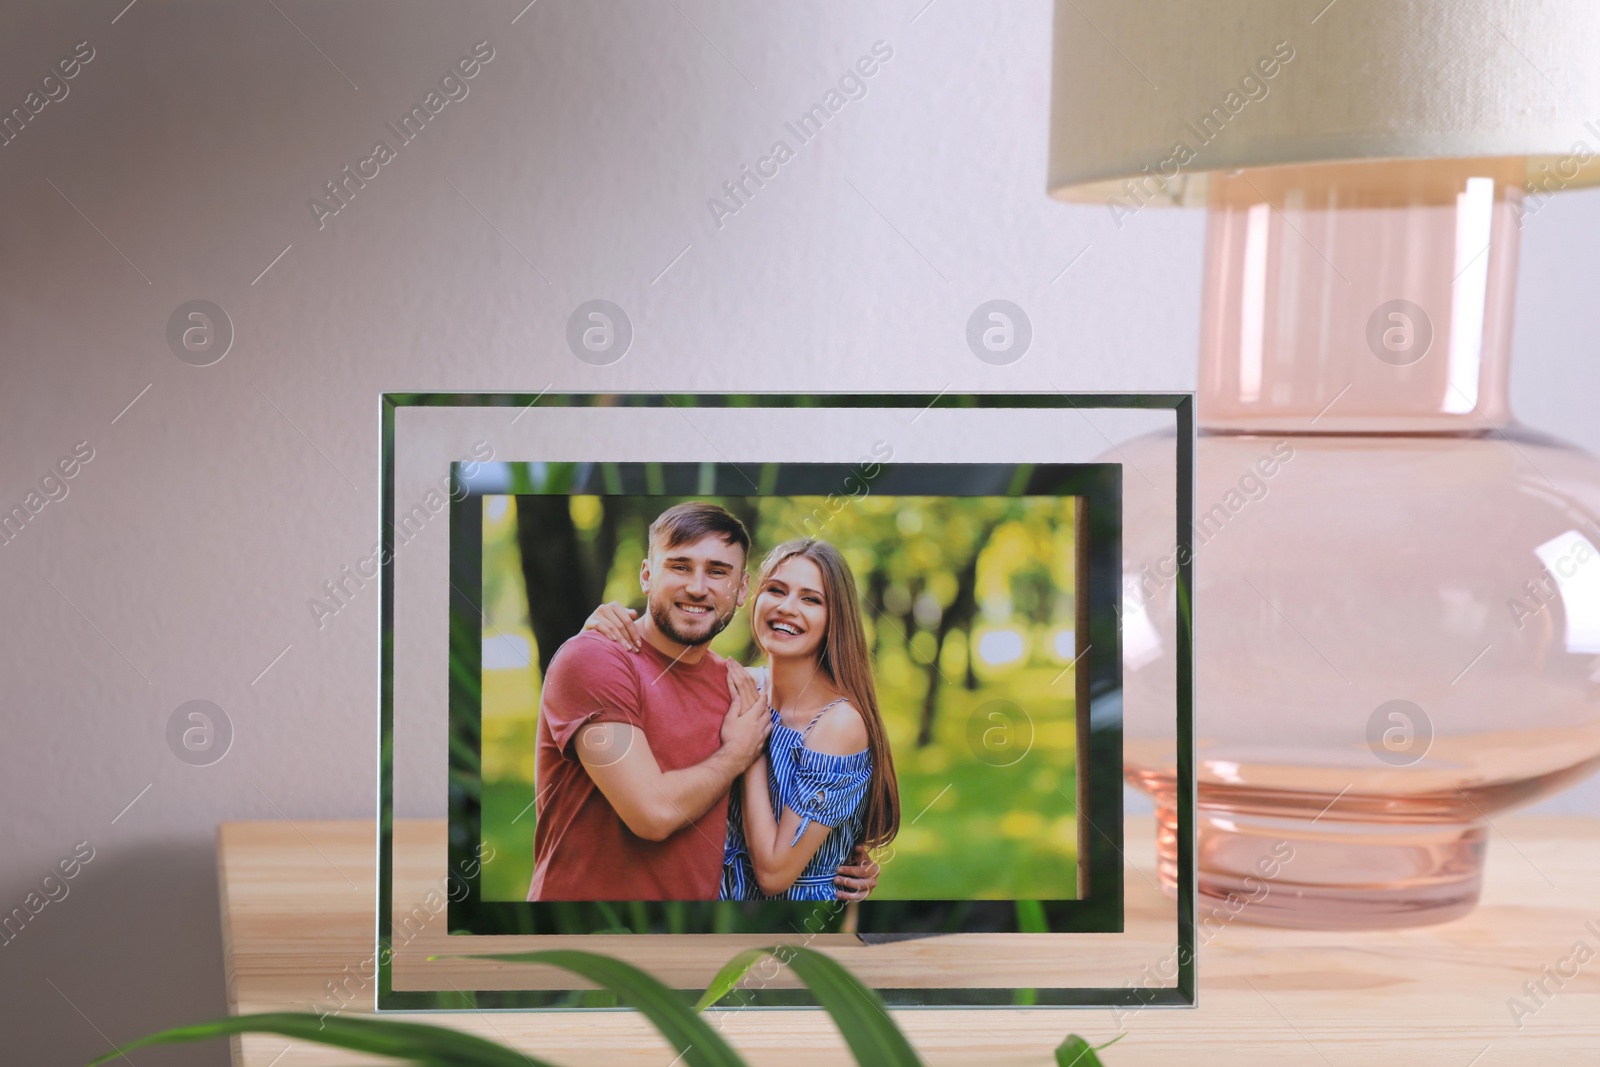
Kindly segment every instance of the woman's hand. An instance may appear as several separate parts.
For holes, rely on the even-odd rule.
[[[582,629],[595,631],[625,648],[636,651],[641,647],[643,638],[639,632],[638,612],[617,602],[606,602],[601,605],[586,619]]]

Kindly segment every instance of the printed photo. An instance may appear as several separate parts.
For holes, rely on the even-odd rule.
[[[1077,667],[1079,656],[1076,497],[888,495],[859,491],[829,496],[489,493],[465,499],[479,534],[477,715],[451,739],[456,750],[476,749],[475,776],[457,773],[454,792],[476,795],[484,863],[479,889],[482,901],[1065,901],[1079,896]]]

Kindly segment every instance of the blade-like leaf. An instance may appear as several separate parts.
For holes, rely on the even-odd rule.
[[[242,1015],[168,1030],[136,1039],[92,1061],[89,1067],[96,1067],[135,1049],[160,1044],[187,1043],[246,1033],[271,1033],[299,1040],[385,1056],[423,1067],[555,1067],[547,1061],[537,1059],[470,1034],[448,1028],[368,1016],[321,1016],[317,1014],[284,1012]]]
[[[1041,902],[1037,900],[1019,900],[1015,902],[1019,932],[1028,933],[1050,933],[1050,927]]]
[[[788,965],[811,991],[820,1005],[828,1012],[848,1044],[858,1064],[920,1067],[922,1062],[890,1016],[878,994],[858,981],[848,970],[827,955],[800,946],[782,946],[741,952],[719,971],[697,1005],[701,1010],[726,996],[755,962],[769,955]]]
[[[825,954],[803,947],[792,946],[774,950],[774,955],[787,964],[810,989],[821,1006],[829,1012],[859,1064],[892,1067],[921,1067],[922,1062],[890,1016],[877,992],[864,985],[839,963]]]
[[[1058,1067],[1104,1067],[1096,1052],[1120,1041],[1126,1032],[1098,1046],[1090,1046],[1085,1039],[1076,1034],[1070,1034],[1056,1050],[1055,1054]]]
[[[695,1011],[703,1011],[720,1000],[733,990],[740,980],[756,962],[769,955],[771,950],[762,948],[744,951],[733,957],[719,971],[695,1005]]]
[[[744,1062],[679,994],[639,968],[611,957],[574,950],[549,950],[527,953],[458,957],[484,960],[551,965],[571,971],[612,991],[620,1001],[644,1014],[678,1052],[688,1067],[745,1067]]]

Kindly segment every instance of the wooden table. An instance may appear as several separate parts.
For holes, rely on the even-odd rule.
[[[1351,934],[1276,930],[1232,922],[1202,946],[1199,1009],[1148,1009],[1123,1017],[1128,1036],[1106,1053],[1109,1067],[1155,1064],[1404,1064],[1408,1067],[1496,1067],[1510,1065],[1600,1064],[1600,820],[1506,817],[1491,837],[1483,902],[1474,913],[1453,923],[1411,930]],[[371,821],[304,823],[229,823],[219,827],[219,862],[230,1011],[306,1010],[331,998],[328,984],[372,957],[376,858]],[[896,1019],[930,1064],[1052,1064],[1051,1050],[1065,1033],[1075,1030],[1097,1044],[1120,1029],[1110,1008],[899,1012]],[[674,1053],[639,1016],[625,1015],[463,1013],[426,1016],[427,1022],[455,1026],[569,1065],[630,1064],[667,1067]],[[849,1063],[848,1052],[827,1017],[817,1012],[732,1012],[723,1032],[755,1065]],[[234,1062],[242,1067],[314,1067],[373,1063],[370,1058],[266,1035],[235,1040]],[[1154,864],[1153,842],[1129,835],[1128,855],[1148,873]],[[1527,981],[1542,982],[1552,995],[1528,996]],[[1534,1012],[1514,1021],[1513,997]],[[1129,893],[1150,891],[1131,878]],[[1594,954],[1573,953],[1580,941]]]

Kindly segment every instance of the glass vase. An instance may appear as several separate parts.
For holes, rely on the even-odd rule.
[[[1199,370],[1193,548],[1200,914],[1297,927],[1365,928],[1441,922],[1467,913],[1478,900],[1486,841],[1501,813],[1574,782],[1600,761],[1600,464],[1583,451],[1517,425],[1508,406],[1508,375],[1524,166],[1514,159],[1289,166],[1212,176]],[[1171,634],[1177,611],[1174,544],[1130,539],[1125,546],[1122,639],[1129,692],[1173,686]],[[1175,859],[1173,751],[1128,722],[1128,778],[1155,799],[1162,880],[1171,888]],[[1173,472],[1161,468],[1153,442],[1133,440],[1106,457],[1125,464],[1124,495],[1130,513],[1170,498]]]

